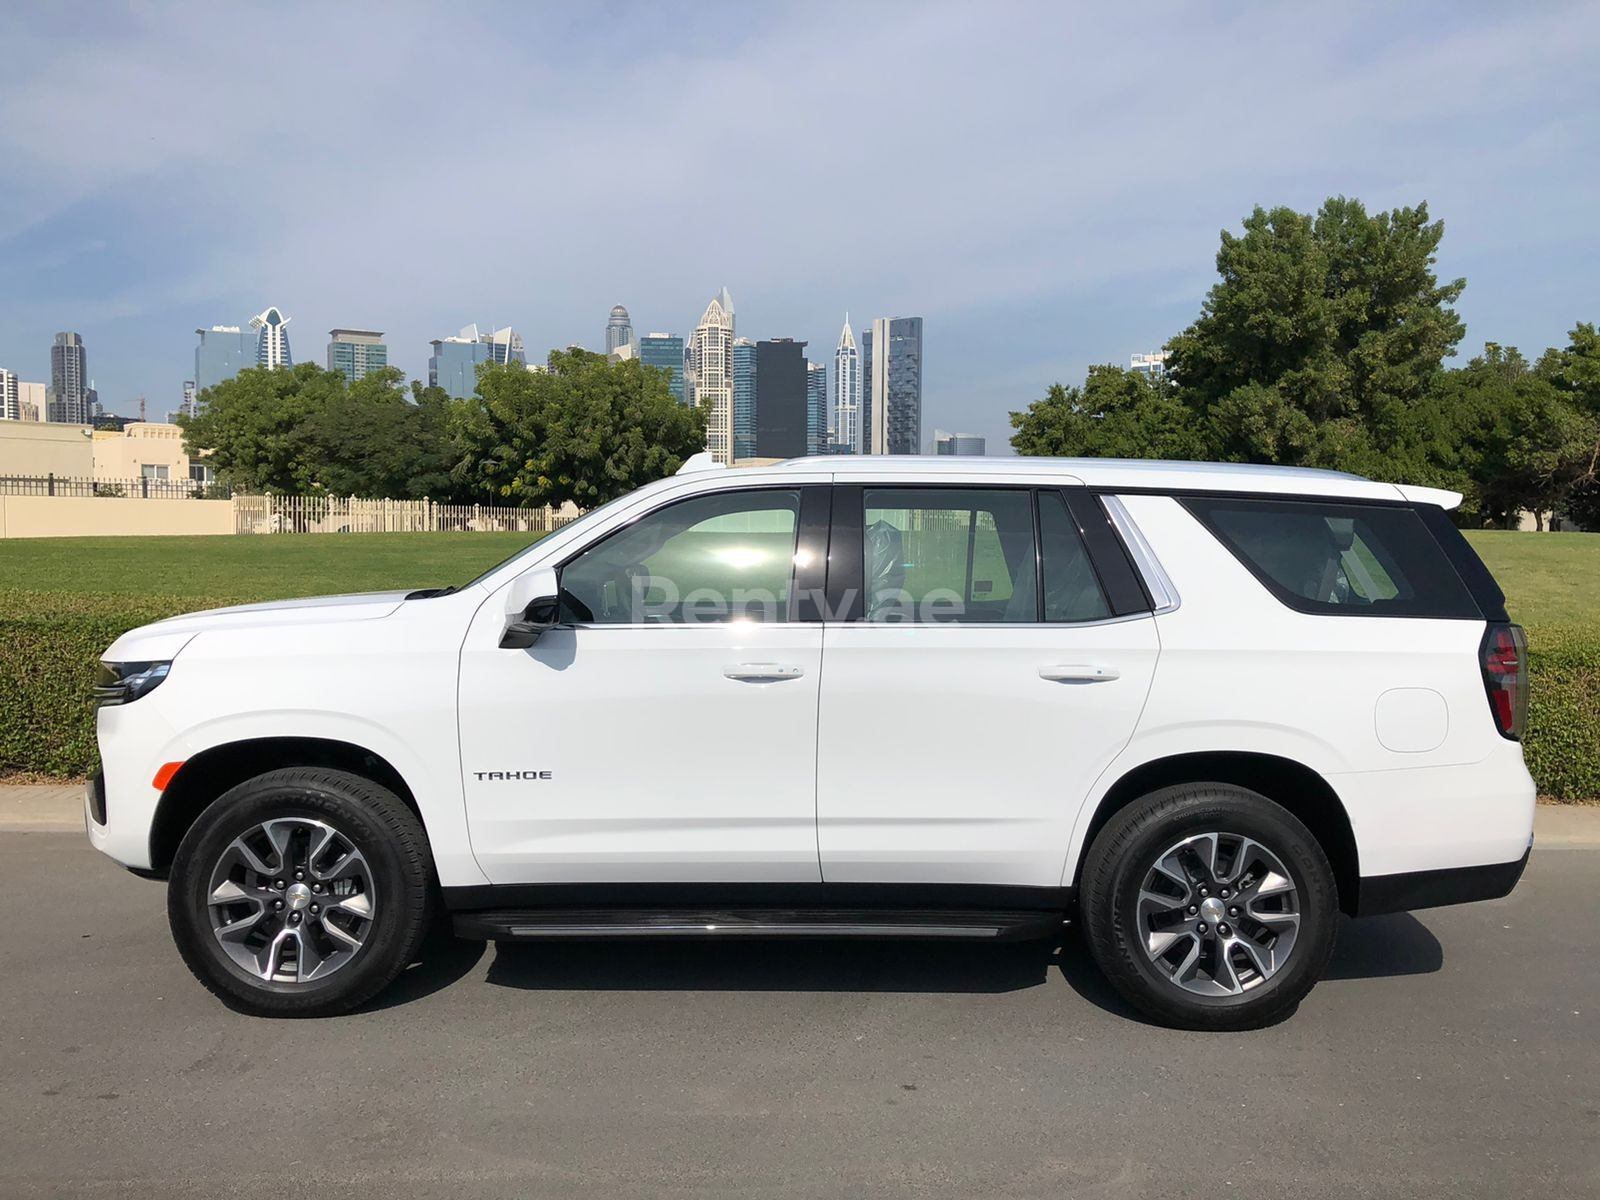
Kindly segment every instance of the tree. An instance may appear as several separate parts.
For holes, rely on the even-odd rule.
[[[1518,350],[1491,343],[1462,369],[1440,373],[1424,408],[1430,431],[1429,458],[1447,477],[1443,483],[1464,492],[1463,516],[1494,524],[1512,524],[1520,512],[1531,511],[1542,529],[1545,514],[1559,507],[1572,485],[1576,464],[1593,444],[1592,425],[1549,379],[1533,370]]]
[[[705,449],[705,418],[700,410],[680,404],[670,392],[664,372],[645,369],[636,359],[612,364],[605,356],[576,349],[551,353],[548,373],[532,373],[518,363],[480,367],[476,393],[457,412],[453,432],[463,453],[455,478],[517,504],[533,506],[568,502],[590,508],[677,470],[686,458]]]
[[[316,481],[316,461],[305,425],[310,417],[344,389],[345,377],[308,363],[289,369],[247,368],[228,380],[204,390],[199,397],[200,410],[195,417],[180,416],[187,452],[193,457],[205,449],[211,452],[206,461],[223,481],[242,491],[298,494],[312,489]]]
[[[1580,322],[1572,329],[1566,349],[1550,349],[1541,359],[1537,370],[1570,404],[1585,428],[1573,456],[1564,466],[1569,489],[1562,503],[1570,517],[1587,529],[1600,531],[1600,335],[1594,323]]]
[[[1019,455],[1193,459],[1210,458],[1211,450],[1193,412],[1184,405],[1170,381],[1111,365],[1091,367],[1083,388],[1051,385],[1046,396],[1023,412],[1012,412],[1010,421],[1016,430],[1010,442]]]
[[[342,373],[324,370],[314,364],[301,364],[289,370],[248,369],[201,394],[201,410],[194,418],[180,418],[189,452],[212,451],[206,460],[222,481],[244,491],[302,494],[317,491],[376,498],[461,498],[450,474],[456,458],[450,441],[451,399],[438,389],[405,389],[401,371],[390,367],[350,383]]]
[[[1464,333],[1452,304],[1465,287],[1464,279],[1441,285],[1432,270],[1444,225],[1429,221],[1426,204],[1369,216],[1359,201],[1340,197],[1328,199],[1314,217],[1285,208],[1253,210],[1240,237],[1224,230],[1216,264],[1222,279],[1209,292],[1197,321],[1170,342],[1169,366],[1186,404],[1203,420],[1222,458],[1309,465],[1384,474],[1416,457],[1426,438],[1415,420],[1415,407]]]

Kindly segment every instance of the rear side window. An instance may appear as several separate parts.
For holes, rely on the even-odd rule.
[[[1180,501],[1282,602],[1300,612],[1331,615],[1481,619],[1482,615],[1469,590],[1420,515],[1410,507],[1337,502],[1195,496],[1180,497]]]

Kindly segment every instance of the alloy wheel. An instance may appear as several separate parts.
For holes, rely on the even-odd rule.
[[[1140,888],[1137,915],[1140,946],[1156,971],[1187,992],[1210,997],[1236,996],[1259,987],[1281,970],[1292,954],[1301,922],[1299,894],[1294,879],[1278,855],[1258,841],[1238,833],[1208,832],[1187,837],[1157,855]]]
[[[303,816],[266,820],[234,838],[222,852],[211,874],[206,901],[214,937],[231,960],[242,970],[269,984],[302,984],[326,978],[355,959],[373,929],[377,900],[371,868],[351,839],[327,823]]]

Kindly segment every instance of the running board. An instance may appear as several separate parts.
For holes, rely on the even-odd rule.
[[[599,909],[532,909],[455,913],[452,923],[457,937],[498,941],[740,937],[771,938],[947,939],[982,941],[1011,941],[1048,937],[1062,929],[1066,914],[1031,910],[997,911],[979,910],[801,909],[635,910]]]

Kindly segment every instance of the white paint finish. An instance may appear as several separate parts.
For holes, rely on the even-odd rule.
[[[482,605],[462,653],[460,725],[464,784],[477,858],[491,882],[688,882],[699,881],[814,882],[819,879],[815,829],[815,739],[822,633],[817,625],[737,623],[715,625],[601,626],[552,630],[525,652],[497,648],[504,617],[497,597]],[[549,781],[479,781],[474,772],[550,770]],[[728,678],[743,663],[786,677]]]
[[[1165,496],[1123,495],[1122,500],[1184,600],[1179,608],[1156,618],[1163,652],[1146,708],[1134,738],[1096,785],[1068,846],[1069,880],[1076,871],[1094,808],[1121,776],[1143,764],[1175,755],[1227,750],[1270,754],[1305,765],[1329,780],[1345,805],[1355,835],[1363,873],[1379,861],[1387,872],[1429,869],[1455,853],[1476,854],[1481,842],[1449,795],[1431,789],[1427,767],[1453,779],[1455,770],[1492,759],[1498,764],[1482,786],[1483,807],[1495,811],[1488,844],[1505,847],[1531,830],[1532,787],[1517,748],[1494,729],[1476,656],[1484,625],[1480,621],[1311,616],[1283,606],[1175,500]],[[1455,717],[1436,746],[1400,757],[1380,743],[1373,716],[1382,693],[1398,687],[1426,689],[1444,697]],[[1365,779],[1354,795],[1344,795],[1338,779]]]
[[[455,730],[455,691],[462,632],[485,593],[475,590],[403,604],[389,596],[369,604],[352,602],[320,607],[301,602],[179,618],[127,634],[115,644],[123,660],[137,660],[173,632],[194,635],[177,656],[168,679],[135,704],[100,711],[100,744],[108,780],[108,842],[141,855],[138,861],[112,854],[130,865],[148,865],[148,827],[157,798],[150,783],[162,762],[187,760],[205,750],[238,741],[274,737],[325,738],[349,743],[386,759],[409,785],[422,814],[442,883],[449,885],[486,882],[471,852],[464,813]]]
[[[1445,741],[1449,728],[1449,711],[1444,696],[1428,688],[1396,688],[1384,692],[1378,699],[1375,712],[1375,728],[1378,739],[1384,748],[1396,753],[1413,754],[1435,750]]]
[[[1084,797],[1133,732],[1155,668],[1158,647],[1154,620],[1149,617],[1089,625],[835,625],[826,629],[818,753],[818,842],[828,882],[955,882],[1054,886],[1060,882],[1068,837]],[[1041,671],[1061,664],[1099,674],[1096,680],[1041,679]]]
[[[1224,750],[1278,755],[1321,773],[1344,803],[1367,875],[1511,861],[1520,856],[1532,822],[1533,787],[1517,745],[1500,737],[1491,720],[1477,659],[1482,622],[1310,616],[1283,607],[1172,498],[1128,493],[1122,502],[1183,602],[1156,617],[1085,626],[724,625],[558,630],[527,652],[498,649],[514,579],[534,576],[657,505],[710,491],[828,481],[1167,486],[1394,499],[1396,487],[1326,473],[1176,464],[908,458],[810,461],[756,470],[703,472],[660,481],[557,532],[457,595],[403,603],[398,593],[263,605],[178,618],[123,635],[109,654],[120,661],[177,657],[170,678],[139,702],[98,714],[110,816],[90,839],[119,862],[147,866],[156,768],[238,740],[271,737],[338,738],[386,758],[415,793],[444,885],[533,880],[611,881],[852,880],[1051,884],[1073,878],[1095,806],[1129,769],[1172,755]],[[478,771],[550,770],[550,780],[476,781]]]

